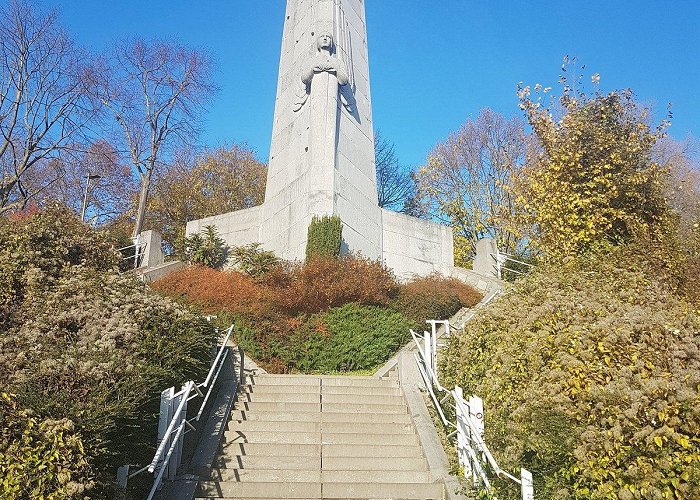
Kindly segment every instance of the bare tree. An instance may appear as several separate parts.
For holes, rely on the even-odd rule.
[[[519,237],[505,226],[514,211],[513,197],[507,188],[513,175],[517,175],[525,162],[526,136],[522,122],[516,119],[509,119],[485,108],[474,121],[469,120],[456,132],[451,134],[444,142],[438,143],[429,155],[427,163],[415,173],[418,186],[418,201],[429,214],[451,226],[455,231],[455,244],[456,256],[461,264],[466,264],[474,253],[476,241],[484,237],[496,238],[502,250],[508,252],[517,251],[520,244]]]
[[[667,168],[670,174],[668,184],[666,188],[666,196],[671,206],[678,215],[678,222],[679,238],[688,254],[696,258],[700,258],[700,142],[692,136],[683,141],[674,140],[670,137],[666,137],[656,143],[653,153],[653,160]]]
[[[111,112],[121,133],[119,141],[138,174],[141,186],[133,236],[137,236],[142,230],[151,182],[154,171],[165,159],[174,146],[182,147],[191,143],[197,134],[197,122],[207,100],[214,88],[210,80],[210,62],[202,53],[176,44],[160,41],[137,40],[116,45],[104,59],[95,79],[94,91],[101,101]]]
[[[31,5],[21,0],[11,0],[0,11],[0,214],[11,210],[23,208],[29,200],[58,178],[39,179],[32,171],[41,165],[55,160],[71,148],[89,121],[95,117],[96,109],[86,91],[85,80],[87,56],[78,49],[58,23],[56,13],[38,14]],[[27,182],[31,176],[34,182]]]
[[[129,165],[123,162],[119,153],[112,144],[104,140],[98,140],[85,147],[78,145],[74,146],[77,151],[67,159],[56,158],[44,163],[34,171],[27,182],[31,186],[32,178],[38,177],[38,183],[45,179],[58,179],[36,195],[39,205],[52,201],[58,201],[80,214],[85,196],[87,200],[87,219],[102,224],[121,217],[133,207],[136,184]],[[88,175],[92,179],[87,182]]]
[[[409,172],[401,166],[395,152],[394,145],[377,132],[374,138],[377,184],[379,206],[399,212],[406,212],[415,193],[415,184]]]

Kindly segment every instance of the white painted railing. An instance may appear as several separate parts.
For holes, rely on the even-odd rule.
[[[520,485],[523,500],[534,500],[534,489],[531,472],[521,467],[519,478],[501,469],[484,441],[484,414],[483,401],[474,395],[465,400],[462,388],[458,386],[450,391],[440,384],[437,374],[437,361],[438,339],[438,327],[443,324],[446,332],[450,331],[449,321],[429,320],[430,330],[424,332],[422,338],[411,329],[411,334],[418,350],[414,355],[425,386],[433,402],[438,415],[446,428],[454,429],[447,437],[451,439],[456,438],[456,445],[459,462],[463,469],[465,477],[471,479],[475,487],[483,486],[490,495],[493,491],[486,469],[491,470],[498,478],[510,480]],[[449,399],[454,400],[455,422],[450,421],[445,415],[443,407]]]
[[[144,242],[139,243],[138,237],[135,239],[136,243],[128,246],[117,249],[117,251],[123,255],[122,260],[125,262],[132,261],[131,268],[136,269],[140,267],[142,261],[146,251],[146,243]],[[123,256],[128,249],[132,253]]]
[[[175,479],[181,461],[184,437],[190,430],[196,430],[194,423],[199,422],[201,418],[229,352],[227,345],[233,329],[232,324],[224,333],[224,338],[218,350],[205,380],[198,384],[193,381],[186,382],[177,393],[173,386],[161,392],[161,397],[157,444],[157,450],[150,464],[130,474],[131,465],[125,465],[119,468],[117,475],[117,486],[124,490],[127,486],[128,480],[142,473],[147,472],[154,475],[153,485],[146,499],[151,500],[160,488],[164,479],[171,480]],[[187,419],[188,403],[198,397],[202,398],[199,410],[194,417]],[[243,363],[243,355],[241,350],[241,361],[241,367]]]
[[[525,275],[534,268],[534,265],[517,259],[512,255],[496,250],[496,253],[490,253],[489,255],[493,260],[498,279],[502,279],[502,273],[505,271],[521,276]],[[507,267],[506,266],[507,262],[511,262],[527,268],[526,272],[521,271]]]

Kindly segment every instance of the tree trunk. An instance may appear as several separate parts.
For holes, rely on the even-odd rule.
[[[136,215],[135,225],[133,234],[133,238],[136,238],[142,231],[150,186],[151,177],[152,173],[152,169],[148,169],[142,179],[141,189],[138,208]]]

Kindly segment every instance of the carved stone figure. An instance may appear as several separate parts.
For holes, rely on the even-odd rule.
[[[310,60],[308,65],[301,73],[301,81],[303,87],[295,103],[294,111],[299,111],[307,101],[311,92],[311,87],[315,75],[322,73],[328,73],[334,75],[336,80],[335,84],[342,87],[348,85],[349,81],[348,72],[343,62],[336,54],[333,36],[327,33],[321,33],[317,39],[317,54],[314,58]]]

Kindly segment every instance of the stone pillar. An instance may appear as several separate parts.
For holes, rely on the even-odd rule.
[[[140,244],[146,244],[141,262],[140,268],[148,268],[157,266],[164,263],[164,255],[161,247],[162,237],[158,231],[151,230],[141,232],[139,239]]]
[[[473,271],[478,274],[489,277],[500,278],[500,273],[498,267],[498,263],[497,259],[498,251],[496,241],[490,238],[484,238],[476,242],[476,254],[473,263]]]

